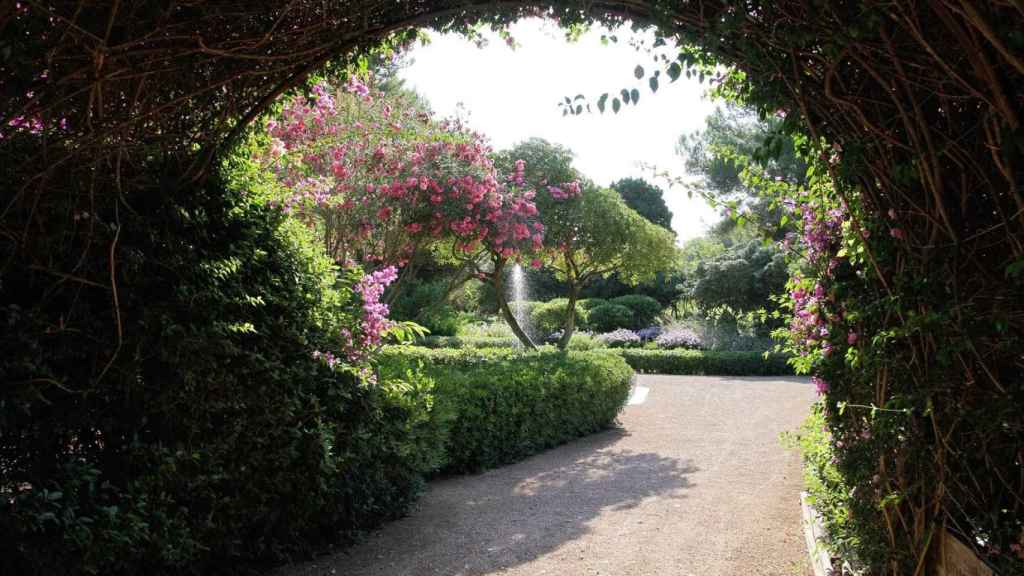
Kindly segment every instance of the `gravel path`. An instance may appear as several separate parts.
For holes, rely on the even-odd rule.
[[[778,433],[798,427],[814,398],[814,390],[806,379],[641,376],[637,384],[650,389],[644,403],[626,407],[621,417],[622,428],[590,436],[515,464],[479,475],[433,482],[411,516],[386,526],[361,545],[346,552],[280,570],[279,576],[345,575],[350,576],[602,575],[609,576],[805,576],[811,574],[800,523],[801,472],[798,456],[779,447]]]

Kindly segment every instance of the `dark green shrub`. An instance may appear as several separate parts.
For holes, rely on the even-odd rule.
[[[762,353],[754,352],[717,352],[694,350],[617,349],[616,351],[636,372],[678,375],[709,375],[762,376],[793,375],[793,368],[787,364],[787,356],[771,353],[766,359]]]
[[[343,310],[351,292],[331,289],[337,283],[332,267],[295,234],[279,211],[260,207],[212,183],[203,188],[133,197],[133,210],[121,210],[116,230],[110,214],[96,214],[98,242],[117,243],[118,316],[111,313],[112,291],[97,288],[51,290],[47,299],[37,299],[39,287],[53,284],[47,274],[17,263],[6,270],[0,289],[0,382],[0,534],[0,574],[138,574],[223,573],[243,570],[255,560],[276,559],[307,547],[313,538],[346,539],[404,511],[426,473],[442,465],[437,450],[445,425],[432,408],[430,381],[395,374],[378,386],[361,385],[353,374],[332,370],[310,356],[314,350],[330,350],[337,320],[352,321]],[[80,262],[81,270],[110,270],[106,256]]]
[[[648,296],[637,294],[631,294],[618,297],[611,300],[610,303],[624,306],[632,311],[633,317],[631,326],[625,326],[626,328],[639,329],[651,326],[655,321],[662,310],[661,304],[653,298]]]
[[[447,451],[449,472],[475,471],[515,461],[542,450],[612,425],[629,394],[633,372],[621,358],[606,352],[561,352],[549,350],[525,354],[507,349],[473,350],[432,350],[416,347],[388,347],[379,357],[381,375],[401,374],[418,365],[435,380],[436,400],[442,411],[452,415],[451,434]]]
[[[622,328],[629,328],[634,325],[634,316],[632,310],[624,306],[617,304],[604,304],[594,308],[589,311],[587,319],[587,326],[595,332],[604,333],[613,331]]]
[[[430,330],[431,334],[441,336],[454,336],[460,327],[466,323],[466,316],[458,311],[452,304],[447,301],[448,284],[447,280],[439,280],[419,283],[412,287],[403,290],[395,299],[391,306],[391,317],[397,320],[412,320]]]
[[[568,315],[568,298],[556,298],[545,303],[541,303],[533,308],[531,312],[531,319],[532,327],[538,334],[545,337],[564,328]],[[576,308],[576,320],[578,326],[586,323],[587,312],[577,301]]]

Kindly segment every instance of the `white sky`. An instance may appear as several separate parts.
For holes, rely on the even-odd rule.
[[[701,198],[689,199],[682,188],[666,189],[666,183],[655,181],[640,166],[641,161],[680,176],[684,174],[682,161],[675,153],[675,143],[680,135],[704,128],[704,119],[715,106],[703,96],[707,86],[682,76],[674,84],[662,73],[660,89],[652,94],[645,78],[638,82],[632,74],[637,63],[653,71],[651,57],[629,46],[627,40],[633,34],[627,28],[615,31],[620,42],[601,46],[600,35],[607,30],[596,29],[584,35],[577,43],[568,43],[558,26],[538,20],[526,20],[513,25],[510,31],[520,46],[513,50],[493,34],[487,47],[481,49],[459,36],[432,34],[431,44],[411,49],[412,64],[401,72],[406,83],[428,99],[435,112],[442,116],[461,115],[471,127],[488,136],[497,150],[535,136],[569,147],[576,155],[575,167],[602,186],[624,177],[644,177],[666,190],[665,199],[674,216],[673,226],[682,241],[699,235],[719,217]],[[611,113],[610,98],[604,115],[597,113],[563,117],[557,102],[580,93],[595,101],[602,92],[617,92],[623,87],[640,89],[639,105],[623,106],[618,115]]]

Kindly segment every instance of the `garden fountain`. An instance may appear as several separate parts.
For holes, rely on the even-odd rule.
[[[524,269],[518,262],[511,268],[510,277],[508,299],[514,316],[521,329],[527,334],[533,337],[533,330],[531,330],[528,303],[528,299],[529,295],[527,281]]]

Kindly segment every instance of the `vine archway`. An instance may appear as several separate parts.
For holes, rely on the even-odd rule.
[[[368,48],[409,37],[420,27],[466,32],[477,23],[502,25],[527,16],[549,16],[565,26],[634,21],[696,49],[696,57],[734,67],[744,74],[734,88],[765,113],[785,112],[790,124],[830,148],[825,162],[845,199],[863,206],[864,229],[873,221],[897,221],[901,243],[880,241],[871,255],[870,289],[885,310],[878,312],[879,349],[899,361],[852,368],[853,398],[866,405],[908,407],[910,416],[893,435],[907,440],[878,457],[877,468],[890,492],[901,495],[881,512],[892,553],[891,572],[917,572],[938,528],[953,528],[975,540],[1007,538],[1024,512],[1022,420],[1013,408],[1023,400],[1021,346],[1024,330],[1024,72],[1023,7],[1010,0],[910,2],[550,1],[266,2],[84,2],[68,1],[6,3],[0,8],[1,172],[7,184],[0,216],[0,257],[4,299],[41,312],[47,323],[16,328],[43,331],[85,314],[105,321],[89,324],[83,356],[90,365],[86,387],[115,367],[124,339],[119,301],[133,287],[118,283],[118,264],[125,257],[116,226],[103,230],[77,225],[81,213],[115,225],[122,210],[145,212],[154,196],[174,194],[213,173],[221,152],[281,95],[327,65],[343,66]],[[100,294],[83,310],[81,292]]]

